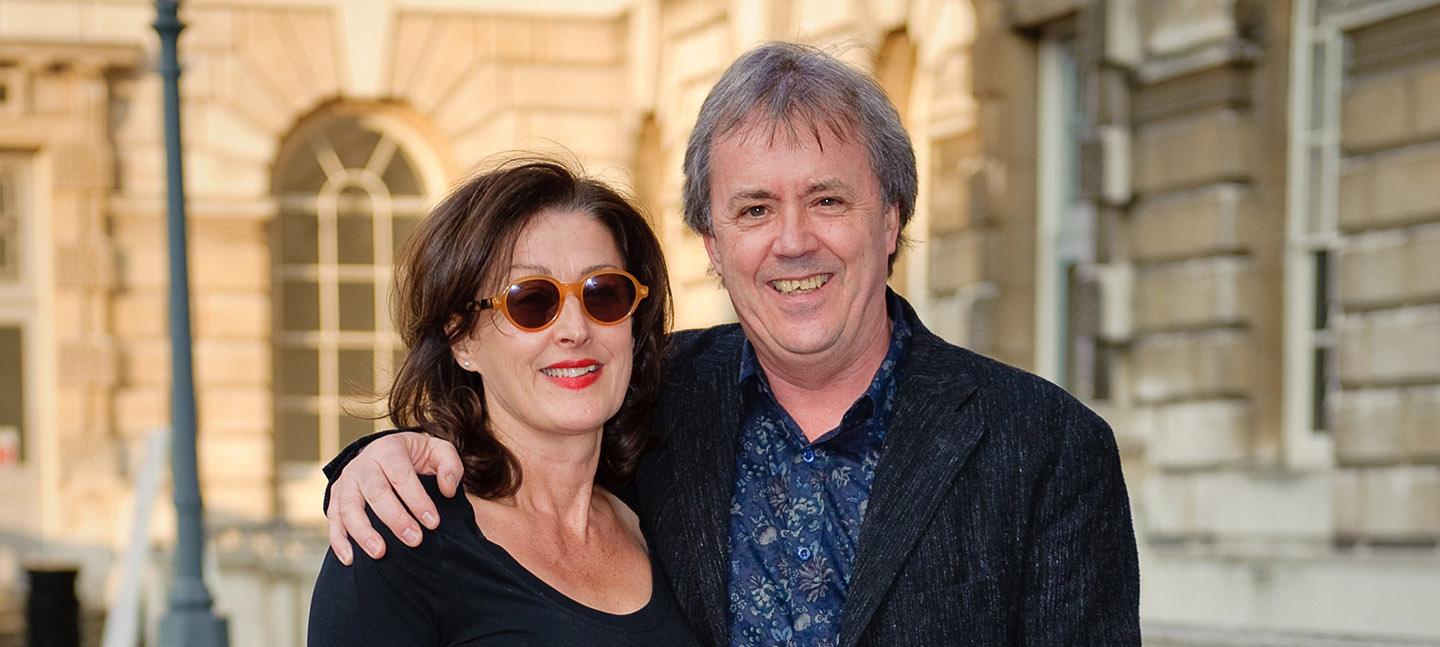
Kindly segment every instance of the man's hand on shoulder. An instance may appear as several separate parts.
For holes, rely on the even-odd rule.
[[[463,467],[455,447],[445,440],[414,432],[401,432],[379,438],[370,443],[346,466],[331,486],[329,505],[326,511],[328,540],[338,559],[347,566],[353,562],[350,537],[373,558],[378,559],[385,553],[385,542],[370,523],[365,510],[367,504],[387,527],[408,546],[418,546],[422,535],[416,519],[430,530],[438,526],[439,518],[433,502],[418,478],[418,474],[436,474],[441,493],[448,497],[455,494],[463,473]]]

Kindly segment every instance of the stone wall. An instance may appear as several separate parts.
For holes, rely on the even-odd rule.
[[[16,511],[6,513],[3,531],[12,547],[40,545],[49,538],[65,537],[56,550],[81,550],[106,545],[123,519],[126,486],[120,461],[126,438],[112,401],[122,376],[121,342],[114,328],[119,315],[111,300],[119,282],[116,245],[109,235],[109,188],[114,181],[114,157],[109,142],[109,75],[133,70],[142,61],[139,49],[120,46],[73,47],[60,44],[0,42],[0,73],[5,74],[5,113],[0,122],[0,147],[26,158],[31,184],[21,193],[29,197],[21,226],[33,246],[21,250],[22,268],[28,272],[33,324],[25,329],[27,351],[41,367],[24,375],[40,379],[25,385],[37,415],[27,417],[25,464],[9,467],[5,480]]]
[[[1185,627],[1250,629],[1307,643],[1306,632],[1349,636],[1358,644],[1440,634],[1440,625],[1418,600],[1434,599],[1440,566],[1435,525],[1440,513],[1433,445],[1440,434],[1433,418],[1440,329],[1424,253],[1436,215],[1426,177],[1440,177],[1429,150],[1437,136],[1424,112],[1440,34],[1433,7],[1372,25],[1362,16],[1384,3],[1271,3],[1220,1],[1142,4],[1143,50],[1129,83],[1134,141],[1134,200],[1125,213],[1122,246],[1135,269],[1135,336],[1126,353],[1134,428],[1145,440],[1143,469],[1130,485],[1138,495],[1145,618],[1157,635],[1184,643]],[[1338,174],[1305,176],[1312,195],[1338,184],[1339,226],[1334,233],[1307,234],[1301,223],[1322,220],[1323,202],[1286,202],[1291,124],[1325,89],[1291,96],[1292,9],[1309,15],[1346,14],[1332,23],[1349,48],[1340,82],[1338,123],[1314,123],[1315,133],[1336,132],[1341,153]],[[1336,337],[1327,392],[1329,426],[1296,429],[1301,412],[1284,403],[1309,402],[1313,386],[1300,378],[1304,360],[1286,352],[1286,340],[1307,332],[1316,309],[1285,315],[1284,304],[1317,289],[1294,250],[1315,234],[1330,242]],[[1215,644],[1251,644],[1239,632]],[[1309,447],[1333,448],[1333,455],[1306,455]]]
[[[1341,389],[1335,401],[1335,456],[1341,469],[1336,482],[1336,534],[1344,541],[1434,545],[1440,542],[1440,192],[1440,53],[1440,6],[1357,28],[1348,34],[1350,49],[1342,87],[1340,135],[1342,166],[1339,194],[1341,244],[1338,263],[1339,336],[1336,362]]]

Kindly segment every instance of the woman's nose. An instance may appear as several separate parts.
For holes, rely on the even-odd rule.
[[[590,337],[592,323],[583,311],[583,307],[578,297],[571,295],[567,295],[553,325],[557,339],[562,342],[581,344]]]

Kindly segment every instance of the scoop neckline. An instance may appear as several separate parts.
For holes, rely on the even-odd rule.
[[[614,614],[581,603],[548,583],[523,565],[504,547],[488,538],[475,521],[473,506],[466,497],[465,503],[470,512],[467,524],[484,545],[496,553],[506,567],[515,572],[542,596],[564,609],[585,619],[606,625],[633,631],[645,630],[661,624],[665,617],[661,589],[663,580],[653,555],[647,548],[646,555],[650,565],[651,579],[651,593],[645,604],[635,611],[624,614]]]

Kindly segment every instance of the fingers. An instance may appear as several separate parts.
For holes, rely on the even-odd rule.
[[[410,514],[405,514],[404,522],[409,523],[411,513],[426,527],[432,529],[438,527],[439,518],[433,502],[418,478],[414,466],[406,459],[402,462],[385,461],[379,464],[388,480],[388,484],[398,495],[408,509]],[[413,543],[385,517],[380,516],[409,546],[419,545],[420,533],[416,529]],[[378,516],[380,510],[376,508]]]
[[[406,545],[413,547],[420,543],[421,536],[419,528],[409,512],[397,497],[385,465],[388,459],[365,459],[366,465],[356,474],[361,495],[379,520]],[[347,530],[351,530],[352,536],[358,536],[347,522]],[[368,544],[361,543],[370,552]],[[408,466],[408,459],[404,459],[404,465]],[[360,463],[362,459],[358,457],[355,463]],[[367,518],[365,526],[369,526]]]
[[[362,491],[352,478],[343,489],[339,487],[346,477],[342,476],[342,480],[337,480],[336,487],[332,489],[332,507],[334,516],[338,517],[341,535],[347,534],[373,559],[382,558],[385,552],[385,542],[372,526],[365,512],[365,499]],[[346,469],[347,473],[356,463],[352,462]],[[332,548],[335,543],[332,537]],[[348,546],[345,551],[349,553]]]
[[[327,534],[330,546],[339,561],[346,566],[353,564],[353,553],[351,544],[342,524],[338,510],[340,507],[338,494],[343,480],[337,482],[332,488],[332,497],[326,512]]]
[[[440,492],[449,498],[455,495],[463,473],[463,465],[456,449],[451,443],[442,439],[431,437],[425,437],[426,442],[425,453],[426,460],[420,469],[424,471],[431,470],[436,474]]]

